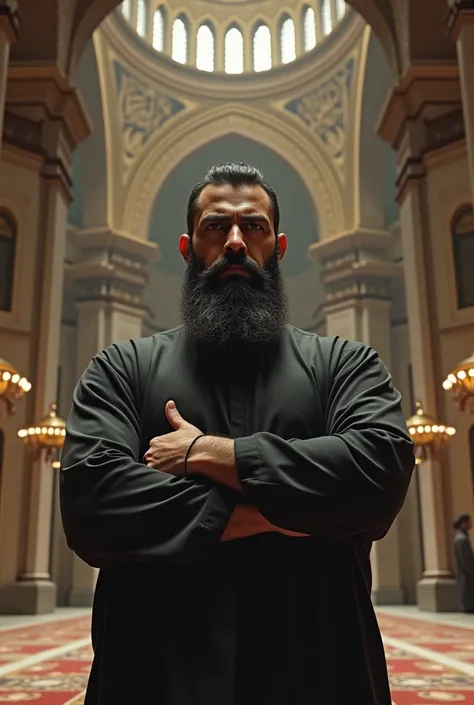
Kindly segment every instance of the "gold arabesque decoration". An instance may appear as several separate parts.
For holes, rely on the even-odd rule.
[[[467,410],[474,414],[474,353],[470,357],[460,362],[443,383],[443,388],[447,391],[451,391],[454,400],[461,411]]]
[[[61,449],[64,443],[66,422],[56,414],[57,408],[57,404],[51,404],[49,414],[40,420],[37,425],[18,431],[18,436],[24,440],[25,445],[32,447],[35,451],[40,452],[46,449],[46,460],[51,463],[53,467],[57,467],[56,454],[57,450]]]
[[[416,413],[407,420],[407,426],[415,446],[415,454],[416,464],[419,465],[427,460],[435,457],[439,451],[449,440],[456,432],[456,428],[438,423],[434,417],[424,412],[422,404],[419,400],[416,404]]]
[[[14,414],[16,410],[16,402],[20,401],[25,393],[31,389],[31,383],[17,371],[13,365],[0,357],[0,400],[4,401],[6,405],[7,411],[10,415]]]

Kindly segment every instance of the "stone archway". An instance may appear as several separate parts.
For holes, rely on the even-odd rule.
[[[272,150],[292,166],[304,183],[314,200],[315,211],[319,214],[322,239],[342,230],[344,213],[343,196],[334,168],[326,155],[315,148],[303,150],[298,134],[290,124],[251,108],[237,104],[226,104],[217,108],[197,115],[180,126],[175,126],[165,139],[158,140],[141,163],[128,189],[122,222],[124,230],[146,239],[150,214],[154,198],[167,177],[180,162],[196,149],[219,137],[235,133],[258,142]]]

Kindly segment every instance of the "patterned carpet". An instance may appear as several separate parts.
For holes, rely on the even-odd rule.
[[[378,614],[384,640],[392,689],[393,705],[429,705],[435,703],[459,703],[474,705],[474,629],[441,625],[420,620]],[[0,630],[0,703],[36,703],[40,705],[81,705],[92,655],[89,640],[90,617],[77,617],[26,627]]]

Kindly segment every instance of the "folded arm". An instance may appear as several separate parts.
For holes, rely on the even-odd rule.
[[[85,561],[96,567],[168,559],[185,562],[201,560],[218,543],[235,506],[234,493],[203,478],[179,478],[148,467],[140,460],[140,415],[137,407],[138,365],[137,357],[132,342],[111,347],[94,358],[75,389],[72,408],[68,420],[61,466],[60,498],[63,523],[69,546]]]
[[[359,536],[372,540],[382,537],[388,530],[403,504],[414,465],[413,445],[407,430],[400,406],[400,395],[392,386],[389,373],[374,351],[363,345],[346,343],[332,362],[329,371],[331,381],[326,408],[326,435],[309,439],[284,439],[270,433],[262,432],[234,440],[202,438],[197,444],[192,460],[193,472],[199,472],[230,487],[243,491],[247,501],[256,506],[271,523],[288,530],[310,534],[318,539],[330,541]]]

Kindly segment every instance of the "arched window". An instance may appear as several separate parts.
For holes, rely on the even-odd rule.
[[[331,0],[320,0],[321,22],[322,31],[325,36],[331,33],[332,29],[331,4]]]
[[[264,24],[260,24],[255,30],[253,38],[253,69],[257,72],[268,70],[272,68],[272,55],[271,32],[268,26]]]
[[[472,206],[465,206],[458,211],[452,222],[452,241],[455,270],[455,277],[457,293],[457,301],[459,309],[470,307],[474,307],[474,269],[473,265],[474,261],[474,214]]]
[[[141,37],[145,37],[147,32],[147,13],[146,0],[138,0],[137,9],[137,32]]]
[[[242,32],[236,27],[231,27],[227,32],[225,36],[224,59],[225,72],[228,74],[239,74],[243,72],[244,68],[244,45]]]
[[[123,0],[121,7],[122,13],[124,17],[128,20],[132,19],[131,18],[131,0]]]
[[[474,425],[470,427],[469,434],[469,440],[470,454],[471,472],[471,476],[474,487]]]
[[[345,14],[347,8],[345,0],[335,0],[336,19],[341,20]]]
[[[208,24],[204,24],[199,27],[197,34],[196,61],[196,67],[201,70],[210,72],[214,71],[215,61],[215,41],[214,32]]]
[[[317,41],[316,26],[316,21],[314,9],[312,7],[308,7],[304,10],[303,21],[304,43],[304,50],[309,51],[313,49],[316,45]]]
[[[288,17],[281,23],[281,33],[280,37],[281,41],[281,61],[285,64],[295,60],[296,56],[296,41],[295,26],[293,20]]]
[[[163,8],[159,8],[154,12],[153,23],[153,46],[155,50],[160,51],[164,51],[165,25],[165,16]]]
[[[187,62],[187,27],[183,18],[179,17],[174,21],[172,31],[172,59],[179,63],[184,64]]]
[[[1,495],[2,476],[3,474],[3,466],[4,444],[4,433],[1,428],[0,431],[0,497]]]
[[[0,209],[0,311],[11,311],[12,307],[14,274],[15,258],[17,227],[13,218],[7,211]]]

